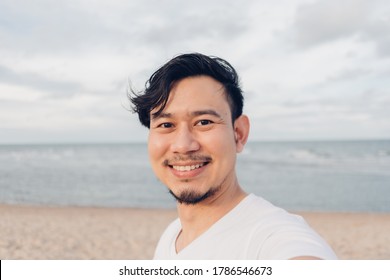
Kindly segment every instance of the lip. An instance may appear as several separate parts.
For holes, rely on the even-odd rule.
[[[173,175],[179,178],[185,178],[190,179],[188,178],[193,178],[199,175],[205,170],[209,163],[210,162],[193,162],[189,163],[182,163],[178,164],[168,165],[166,166],[169,168]],[[195,166],[200,164],[202,164],[203,165],[199,167],[194,169],[188,170],[182,170],[176,169],[172,166],[182,167]]]

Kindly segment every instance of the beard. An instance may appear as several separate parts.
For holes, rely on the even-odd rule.
[[[181,192],[181,193],[177,195],[171,190],[169,190],[169,193],[175,198],[178,203],[188,205],[195,205],[209,198],[214,196],[220,189],[220,187],[214,187],[216,188],[211,188],[205,193],[198,193],[194,191],[190,190],[185,190]]]

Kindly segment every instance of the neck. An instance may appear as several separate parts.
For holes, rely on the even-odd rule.
[[[178,213],[182,226],[182,230],[176,242],[176,250],[178,252],[189,244],[208,229],[237,205],[238,205],[247,194],[240,187],[236,181],[234,186],[218,193],[211,197],[197,204],[193,205],[179,204],[177,205]]]

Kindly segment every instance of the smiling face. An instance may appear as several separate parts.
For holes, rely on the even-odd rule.
[[[181,202],[188,204],[194,204],[210,197],[238,187],[235,171],[236,153],[241,151],[246,141],[249,128],[249,124],[246,117],[241,116],[232,124],[231,111],[222,84],[207,76],[197,76],[183,79],[175,84],[171,91],[167,104],[163,111],[157,115],[158,108],[152,109],[148,146],[151,165],[158,178],[169,188],[171,193]]]

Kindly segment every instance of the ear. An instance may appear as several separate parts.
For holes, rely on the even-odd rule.
[[[239,153],[242,151],[247,141],[249,134],[250,128],[250,124],[249,119],[246,115],[242,115],[236,119],[234,123],[234,129],[236,145],[236,152]]]

